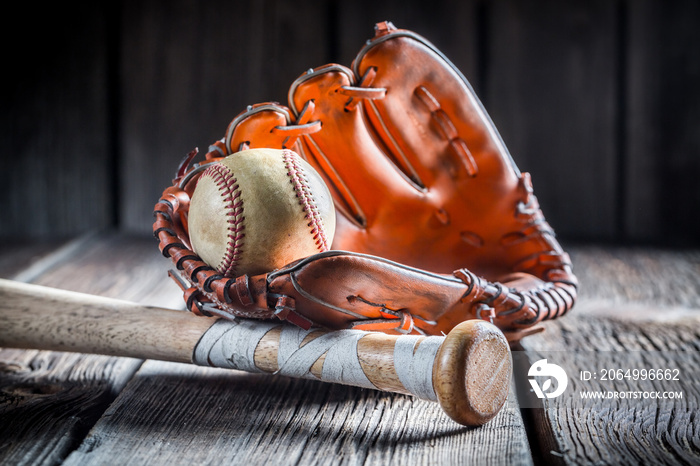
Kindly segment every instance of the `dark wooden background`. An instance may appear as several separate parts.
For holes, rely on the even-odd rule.
[[[436,44],[470,79],[522,170],[530,172],[545,215],[563,240],[672,246],[700,244],[700,2],[696,0],[490,0],[291,1],[275,0],[215,1],[176,0],[49,3],[41,7],[19,2],[3,28],[3,77],[0,134],[0,197],[3,209],[0,238],[66,237],[98,228],[116,227],[126,232],[145,233],[151,231],[152,209],[184,154],[196,146],[204,149],[222,136],[229,121],[249,104],[265,101],[285,102],[288,85],[306,69],[334,61],[348,66],[379,20],[391,20],[399,27],[414,30]]]

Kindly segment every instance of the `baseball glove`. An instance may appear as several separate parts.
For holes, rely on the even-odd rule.
[[[154,232],[164,255],[170,257],[186,278],[182,283],[188,308],[196,313],[285,319],[303,327],[353,328],[399,333],[442,334],[464,320],[479,318],[491,321],[513,342],[536,330],[535,323],[561,316],[574,306],[578,288],[568,255],[562,249],[540,210],[528,173],[520,173],[488,115],[464,76],[425,38],[386,22],[376,25],[376,33],[348,67],[333,63],[308,71],[291,84],[288,107],[272,102],[253,105],[232,120],[223,138],[212,145],[203,162],[193,164],[194,151],[183,162],[171,188],[166,189],[155,210]],[[223,277],[205,263],[190,248],[187,233],[187,207],[198,176],[206,166],[238,151],[255,147],[284,148],[296,151],[321,173],[334,197],[338,217],[332,249],[257,277]]]

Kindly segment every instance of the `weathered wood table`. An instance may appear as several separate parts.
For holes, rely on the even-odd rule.
[[[311,381],[147,360],[30,350],[0,349],[0,464],[412,464],[700,464],[700,377],[700,251],[668,251],[581,246],[569,248],[582,286],[579,304],[571,314],[546,325],[546,332],[527,338],[513,355],[515,364],[512,390],[508,402],[496,418],[482,428],[465,428],[451,421],[436,404],[401,395]],[[0,277],[172,308],[182,308],[181,291],[166,275],[171,263],[160,256],[154,239],[111,233],[98,233],[64,242],[6,244],[0,247]],[[592,405],[568,396],[541,400],[533,395],[527,374],[530,363],[545,357],[567,369],[571,391],[584,387],[610,391],[602,380],[581,380],[580,370],[594,370],[595,358],[633,352],[644,357],[647,365],[662,367],[680,364],[682,400],[598,400]],[[648,389],[643,380],[624,379],[625,391],[633,393]],[[656,383],[654,390],[668,389]]]

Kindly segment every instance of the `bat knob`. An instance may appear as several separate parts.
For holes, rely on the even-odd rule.
[[[503,333],[494,325],[482,320],[469,320],[459,324],[447,335],[438,353],[433,373],[434,387],[440,405],[450,418],[463,425],[474,426],[482,425],[494,417],[504,405],[509,392],[512,370],[510,347]]]

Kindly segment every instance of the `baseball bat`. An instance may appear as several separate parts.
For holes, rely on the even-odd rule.
[[[355,330],[302,330],[287,323],[239,319],[231,321],[210,317],[197,316],[185,311],[162,308],[9,280],[0,279],[0,347],[75,352],[179,362],[301,377],[412,395],[437,402],[451,419],[463,425],[476,426],[486,423],[500,411],[508,395],[512,366],[509,346],[501,331],[487,321],[472,320],[461,323],[445,336],[393,335]]]

